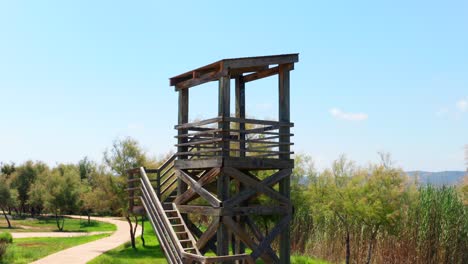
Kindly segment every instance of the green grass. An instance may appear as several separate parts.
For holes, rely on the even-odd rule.
[[[65,238],[31,238],[15,239],[12,245],[8,248],[5,256],[0,264],[25,264],[62,250],[75,246],[86,243],[109,236],[108,234]],[[66,260],[64,260],[65,264]]]
[[[122,264],[126,263],[133,264],[145,264],[149,263],[160,264],[167,263],[164,255],[160,248],[159,243],[155,235],[149,222],[145,221],[145,233],[146,247],[143,247],[141,240],[137,237],[137,250],[132,249],[130,243],[126,243],[112,250],[105,253],[89,262],[87,264]]]
[[[105,253],[89,262],[87,264],[126,264],[124,263],[133,264],[163,264],[167,263],[164,253],[162,252],[157,239],[152,229],[151,225],[147,222],[145,222],[145,233],[146,247],[143,247],[140,238],[137,238],[137,250],[132,249],[130,243],[127,243]],[[293,264],[328,264],[328,262],[317,260],[302,256],[293,256],[291,259]],[[260,260],[258,263],[262,263]]]
[[[12,220],[13,229],[6,228],[6,224],[5,220],[0,220],[0,231],[17,232],[58,232],[55,219],[54,217],[40,217],[36,219],[26,218]],[[85,216],[83,219],[76,219],[66,218],[65,221],[64,232],[84,232],[107,231],[116,231],[116,226],[112,224],[96,221],[91,221],[89,225]]]

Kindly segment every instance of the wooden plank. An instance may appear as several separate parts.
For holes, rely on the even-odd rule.
[[[242,228],[236,223],[228,216],[223,216],[222,220],[247,246],[253,250],[257,249],[258,245],[251,239],[249,234]],[[267,263],[277,263],[272,257],[267,254],[264,254],[260,257]]]
[[[186,156],[200,154],[207,153],[218,152],[222,152],[223,149],[221,148],[217,148],[213,149],[203,150],[195,151],[183,152],[179,152],[175,155],[180,156]]]
[[[222,158],[217,157],[213,157],[213,158],[198,160],[176,160],[174,165],[176,169],[194,169],[213,168],[218,168],[222,166],[223,160]]]
[[[178,82],[175,86],[177,91],[178,90],[185,89],[202,84],[209,82],[214,81],[221,77],[221,76],[226,75],[226,71],[222,72],[210,72],[195,78],[184,80],[186,81]]]
[[[222,129],[222,133],[223,145],[222,143],[223,152],[220,154],[224,157],[229,156],[229,152],[226,150],[229,150],[230,146],[229,140],[230,136],[229,130],[230,128],[230,123],[225,120],[230,117],[230,77],[226,76],[219,79],[218,98],[218,116],[221,116],[223,118],[223,122],[218,122],[218,129]]]
[[[243,207],[223,207],[220,213],[224,216],[231,215],[231,216],[240,215],[281,215],[290,213],[291,209],[290,207],[286,206],[247,206]]]
[[[219,129],[210,129],[203,131],[199,132],[189,133],[182,135],[179,136],[179,135],[174,136],[175,138],[184,137],[203,136],[201,135],[212,135],[218,132],[220,132],[223,130]]]
[[[245,111],[245,83],[242,76],[238,76],[235,80],[235,84],[236,106],[236,118],[243,119],[245,119],[246,114]],[[246,155],[245,148],[246,146],[245,141],[246,137],[246,133],[244,132],[239,132],[239,142],[238,146],[240,150],[239,155],[241,157],[245,157]],[[245,131],[245,123],[239,123],[239,131]]]
[[[261,183],[256,177],[255,179],[245,174],[237,169],[228,167],[224,167],[226,168],[223,168],[223,172],[232,177],[238,180],[244,184],[245,186],[249,186],[249,188],[262,193],[268,196],[273,199],[278,201],[282,203],[289,204],[289,198],[285,197],[267,185]]]
[[[229,255],[229,248],[230,243],[229,234],[227,227],[221,222],[217,230],[217,256]],[[220,173],[217,179],[217,194],[220,200],[224,201],[228,199],[230,195],[230,188],[229,190],[230,183],[230,179],[224,170],[226,168],[223,168]]]
[[[222,67],[226,69],[231,68],[229,69],[248,67],[263,66],[267,65],[280,64],[293,63],[298,61],[298,54],[287,54],[283,55],[266,56],[256,57],[241,58],[233,59],[229,59],[223,60]]]
[[[178,170],[176,174],[179,178],[189,185],[191,189],[192,189],[198,194],[206,200],[214,207],[220,207],[221,203],[221,201],[215,196],[202,187],[202,186],[186,173],[182,170]]]
[[[246,189],[239,193],[235,196],[232,197],[228,200],[223,202],[223,205],[226,207],[234,206],[249,198],[257,193],[257,190],[252,186],[246,185],[247,189]],[[255,182],[255,184],[260,184],[263,186],[271,186],[277,183],[281,180],[287,177],[289,177],[293,170],[289,169],[282,169],[271,176],[259,182]]]
[[[270,246],[273,241],[276,237],[278,235],[282,232],[283,229],[288,227],[291,217],[292,216],[288,215],[284,217],[283,218],[270,232],[262,241],[258,246],[258,248],[252,252],[251,256],[255,259],[259,257],[260,255],[264,254],[268,247],[269,248],[271,247]]]
[[[209,241],[216,233],[220,223],[219,221],[219,217],[215,217],[212,222],[208,227],[201,237],[200,237],[196,243],[197,248],[200,249],[205,247],[205,246]]]
[[[200,121],[188,123],[188,119],[187,117],[187,121],[184,123],[179,124],[174,127],[176,129],[187,129],[192,127],[196,127],[210,124],[217,123],[223,121],[222,115],[217,117],[208,119]]]
[[[204,174],[198,181],[198,185],[203,186],[204,186],[214,181],[219,173],[220,173],[220,169],[218,168],[214,168]],[[187,203],[192,200],[197,193],[195,189],[189,188],[191,189],[186,190],[183,194],[179,195],[174,201],[174,203],[179,204],[183,204]]]
[[[252,233],[255,237],[259,243],[264,240],[264,237],[262,233],[258,227],[255,224],[251,218],[252,217],[246,216],[245,218],[245,222],[250,229],[251,229]],[[267,247],[266,248],[265,250],[267,254],[268,254],[274,259],[278,262],[279,262],[279,259],[275,252],[272,248],[271,245]]]
[[[236,77],[234,78],[240,77],[244,73],[254,72],[261,71],[268,69],[268,66],[258,66],[254,67],[248,67],[233,69],[229,69],[228,72],[231,77]]]
[[[227,167],[232,167],[240,169],[252,169],[250,170],[258,169],[256,170],[265,169],[277,169],[294,168],[294,160],[290,159],[291,160],[285,160],[273,159],[263,158],[249,157],[241,158],[231,157],[229,158],[225,158],[223,164]]]
[[[221,138],[213,138],[215,139],[203,140],[197,141],[193,141],[186,143],[178,144],[174,145],[177,147],[184,146],[195,146],[203,144],[211,144],[223,141],[223,139]]]
[[[279,113],[278,118],[280,122],[290,122],[290,71],[285,65],[280,65],[279,79]],[[290,227],[289,223],[283,228],[281,232],[280,245],[280,264],[290,264]],[[280,181],[279,186],[279,192],[285,197],[290,198],[290,177],[285,177]],[[279,131],[281,135],[282,134],[290,134],[290,127],[280,127]],[[290,152],[290,145],[281,145],[279,149],[281,153],[282,152]],[[288,136],[280,136],[280,142],[290,143],[290,137]],[[280,159],[285,160],[290,159],[290,154],[282,153],[279,157]]]
[[[213,216],[220,216],[221,214],[221,209],[208,206],[187,205],[182,205],[178,204],[176,206],[180,212],[185,214],[187,213],[200,215]]]
[[[224,119],[226,120],[226,121],[238,123],[244,123],[261,125],[280,126],[289,127],[293,127],[294,125],[294,123],[288,122],[282,122],[267,120],[252,119],[240,118],[233,117],[229,117]]]

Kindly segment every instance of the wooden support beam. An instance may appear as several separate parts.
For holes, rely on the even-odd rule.
[[[245,82],[242,76],[238,76],[235,80],[236,110],[236,118],[241,119],[245,119],[246,115],[245,108]],[[245,139],[246,133],[242,131],[245,131],[245,123],[240,121],[238,129],[242,132],[239,132],[239,144],[240,154],[239,152],[240,157],[244,157],[246,156],[245,149],[246,145],[245,143]]]
[[[284,65],[279,65],[279,116],[278,121],[288,123],[290,122],[290,70],[288,66]],[[290,264],[290,253],[291,249],[290,236],[290,226],[289,221],[282,230],[280,240],[280,264]],[[282,195],[288,199],[290,199],[290,177],[284,177],[279,184],[279,190]],[[286,143],[290,143],[290,136],[285,135],[290,133],[290,127],[283,126],[279,128],[279,133],[284,135],[280,137],[280,142]],[[281,145],[279,148],[280,152],[285,152],[279,155],[279,159],[286,160],[290,159],[290,154],[285,154],[290,151],[290,145]]]
[[[178,170],[176,174],[178,178],[185,182],[190,188],[207,201],[208,201],[211,206],[216,207],[220,207],[221,203],[221,201],[215,196],[205,189],[189,175],[185,172],[182,170]]]
[[[178,104],[179,108],[178,115],[178,124],[180,125],[188,123],[189,115],[189,93],[188,89],[178,91],[179,95],[179,100]],[[187,185],[183,181],[179,179],[178,182],[177,191],[179,195],[183,193],[187,189]],[[178,153],[188,152],[188,147],[184,146],[181,146],[176,149]],[[182,144],[187,143],[187,138],[178,137],[178,144]],[[185,129],[178,130],[178,136],[183,135],[189,132]],[[188,156],[178,156],[178,159],[186,159]]]
[[[209,216],[220,216],[222,215],[222,211],[220,208],[216,208],[209,206],[186,205],[185,205],[176,205],[178,209],[181,213],[188,214],[186,213],[193,214]]]
[[[257,193],[258,186],[257,188],[253,186],[249,185],[246,186],[247,189],[230,198],[229,200],[223,202],[224,207],[230,206],[234,206],[248,199]],[[271,186],[277,183],[281,180],[285,178],[289,177],[292,171],[291,169],[284,169],[277,172],[271,176],[257,183],[254,185]]]
[[[197,182],[198,186],[202,187],[212,182],[216,179],[216,176],[220,173],[220,169],[218,168],[213,168],[204,174]],[[178,195],[178,196],[174,201],[175,204],[183,204],[187,203],[192,200],[194,199],[197,194],[196,189],[191,188],[187,190],[182,194]],[[190,178],[192,182],[194,180]]]
[[[249,186],[249,188],[266,195],[273,199],[285,204],[289,204],[289,199],[276,191],[270,187],[266,184],[262,184],[257,178],[253,178],[234,168],[226,167],[222,171],[229,176],[234,178],[243,183],[244,185]]]
[[[246,230],[241,227],[228,216],[224,216],[226,217],[223,217],[223,221],[246,245],[253,250],[255,250],[258,248],[258,244],[253,241],[250,236],[246,231]],[[275,259],[275,258],[266,253],[260,255],[261,258],[267,263],[278,263]]]
[[[219,217],[215,217],[213,221],[208,227],[204,233],[199,238],[196,244],[197,248],[200,249],[204,248],[205,246],[214,235],[216,235],[217,230],[220,224],[219,219],[220,221]]]

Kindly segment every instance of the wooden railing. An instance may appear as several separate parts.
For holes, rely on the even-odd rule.
[[[218,263],[228,261],[239,261],[242,263],[254,264],[252,257],[248,254],[243,254],[220,256],[207,257],[202,255],[196,245],[195,239],[191,234],[182,217],[176,205],[173,202],[169,208],[165,208],[161,198],[154,189],[154,180],[150,180],[146,172],[151,171],[159,177],[167,173],[166,177],[172,178],[171,173],[167,172],[171,170],[170,165],[175,159],[171,157],[168,161],[163,164],[158,170],[146,170],[143,167],[129,170],[128,189],[130,197],[130,208],[134,208],[134,199],[138,198],[148,217],[155,233],[158,237],[165,256],[170,264],[191,263]],[[185,243],[190,240],[192,247],[183,246],[182,240]],[[181,228],[177,232],[174,228]],[[186,237],[180,238],[181,234]],[[160,188],[165,185],[161,183]]]
[[[196,158],[217,157],[244,157],[249,156],[275,158],[282,154],[293,154],[293,151],[280,151],[280,146],[290,146],[294,144],[290,142],[291,133],[283,134],[279,132],[281,127],[293,127],[293,123],[287,123],[274,121],[250,119],[245,119],[230,117],[218,117],[197,122],[187,123],[175,126],[176,129],[182,132],[175,136],[180,142],[174,146],[179,148],[183,147],[187,151],[180,151],[175,155],[179,156]]]

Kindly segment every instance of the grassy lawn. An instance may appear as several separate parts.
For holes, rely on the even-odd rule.
[[[152,263],[159,264],[163,264],[167,263],[164,254],[159,247],[159,243],[155,235],[149,222],[145,222],[145,233],[146,247],[143,246],[139,237],[137,240],[137,250],[132,249],[130,243],[127,243],[116,248],[92,260],[87,264],[122,264],[126,263],[133,264],[147,264]],[[297,264],[328,264],[328,262],[317,260],[302,256],[292,256],[292,263]],[[258,263],[262,263],[260,260]]]
[[[6,221],[4,219],[0,220],[0,231],[17,232],[58,232],[55,219],[54,217],[40,217],[36,218],[28,218],[16,219],[11,221],[13,228],[8,230]],[[97,221],[91,221],[89,225],[85,216],[83,219],[76,219],[66,218],[65,221],[64,232],[83,232],[106,231],[115,231],[116,229],[115,225],[108,223],[101,222]]]
[[[15,239],[13,244],[8,249],[3,261],[0,261],[0,264],[25,264],[62,250],[75,246],[86,243],[109,236],[108,234],[99,235],[67,238],[31,238]]]
[[[159,243],[155,235],[149,222],[147,220],[145,223],[145,233],[146,247],[143,247],[142,243],[139,237],[137,240],[137,249],[135,250],[131,248],[131,244],[127,243],[107,252],[91,261],[87,264],[122,264],[126,263],[133,264],[145,264],[149,263],[160,264],[167,263],[164,254],[159,247]]]

